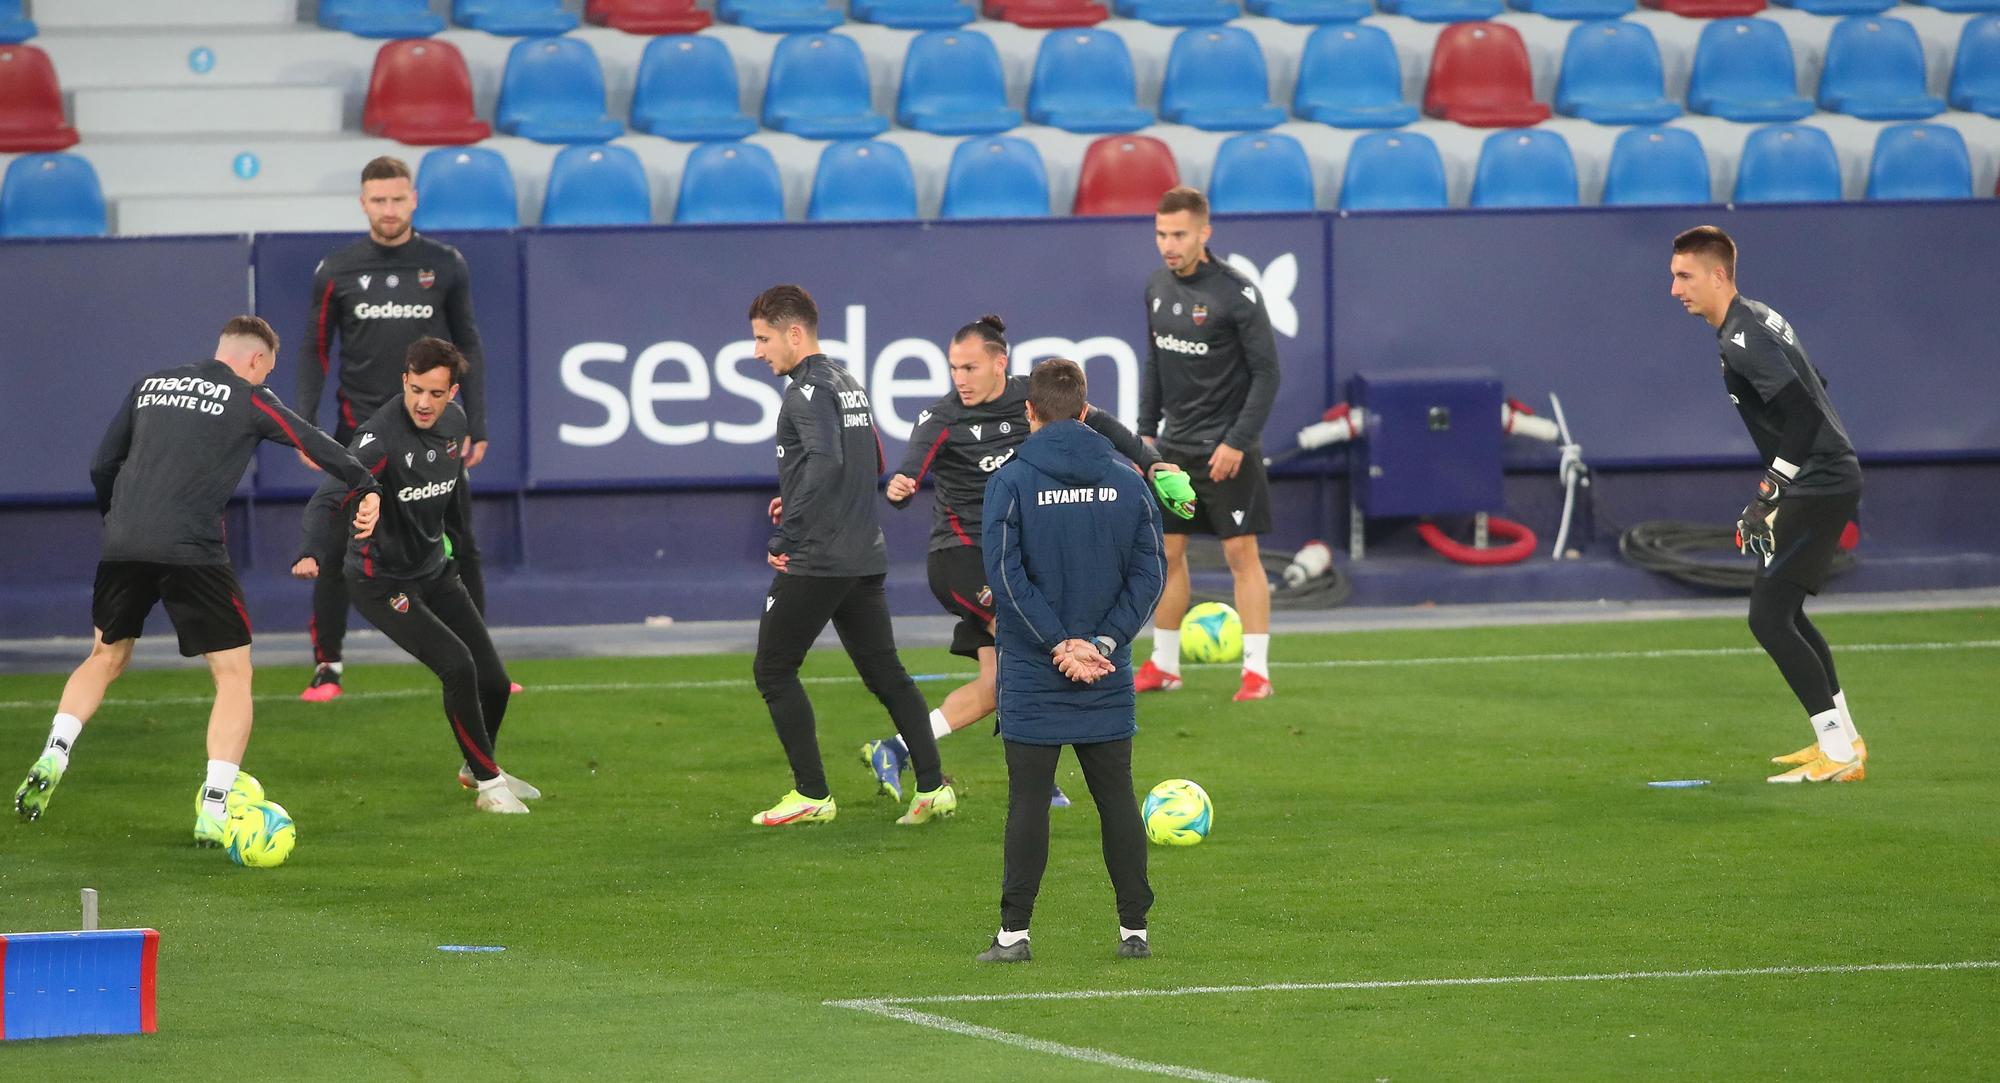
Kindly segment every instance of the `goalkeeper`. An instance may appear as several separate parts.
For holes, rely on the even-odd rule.
[[[1774,783],[1861,781],[1865,776],[1866,747],[1856,731],[1826,641],[1802,610],[1806,596],[1822,589],[1841,536],[1857,511],[1862,479],[1858,459],[1816,369],[1810,364],[1793,328],[1774,309],[1737,293],[1735,274],[1737,252],[1733,240],[1717,226],[1699,226],[1675,237],[1671,267],[1673,297],[1716,328],[1724,383],[1767,468],[1755,496],[1739,517],[1736,540],[1743,552],[1761,559],[1751,595],[1749,625],[1809,716],[1816,742],[1772,761],[1792,768],[1767,779]]]
[[[1027,410],[1029,377],[1009,375],[1010,355],[1002,318],[988,314],[960,328],[951,339],[948,356],[954,390],[920,413],[903,461],[886,486],[886,495],[895,507],[907,508],[924,477],[934,477],[935,495],[927,565],[930,588],[941,606],[959,619],[951,646],[952,653],[977,661],[978,677],[951,692],[929,717],[933,734],[940,738],[992,714],[996,703],[994,607],[979,543],[987,482],[1029,436]],[[1106,411],[1090,407],[1082,422],[1110,440],[1113,448],[1148,471],[1163,500],[1185,518],[1192,514],[1193,492],[1179,466],[1162,463],[1160,455]],[[901,800],[900,778],[908,757],[900,737],[894,736],[864,743],[861,756],[875,772],[886,795]],[[1058,786],[1050,796],[1053,807],[1066,807],[1069,801]]]

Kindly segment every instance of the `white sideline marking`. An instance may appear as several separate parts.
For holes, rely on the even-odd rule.
[[[1529,663],[1608,662],[1764,655],[1761,647],[1722,647],[1590,652],[1570,652],[1364,659],[1328,659],[1270,662],[1274,668],[1302,669],[1402,667]],[[584,682],[531,685],[527,693],[568,692],[586,693],[749,688],[755,683],[749,678],[643,682]],[[2000,639],[1969,640],[1846,644],[1835,647],[1836,654],[2000,649]],[[105,703],[126,706],[194,706],[211,704],[212,695],[136,698],[107,697]],[[385,700],[436,697],[436,688],[348,691],[341,700]],[[800,681],[806,685],[855,684],[858,676],[804,676]],[[0,700],[0,709],[47,708],[46,700]],[[259,702],[296,701],[297,693],[262,693],[252,697]],[[1205,664],[1186,663],[1184,669],[1235,668],[1238,662]],[[971,679],[977,674],[967,671],[925,676]]]
[[[1940,963],[1896,963],[1616,972],[1583,974],[1342,981],[1223,986],[1194,986],[1160,989],[1096,990],[1031,993],[967,994],[825,1000],[823,1006],[859,1011],[964,1036],[984,1039],[1061,1057],[1154,1074],[1219,1083],[1262,1083],[1253,1079],[1231,1076],[1182,1066],[1140,1061],[1105,1051],[1047,1041],[911,1009],[906,1005],[1153,998],[1222,994],[1309,991],[1338,991],[1767,976],[1800,976],[1891,972],[2000,970],[2000,960],[1971,960]]]

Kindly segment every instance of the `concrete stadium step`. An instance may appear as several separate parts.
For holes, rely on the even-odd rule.
[[[34,5],[33,15],[43,32],[54,30],[147,27],[285,25],[295,23],[299,17],[297,0],[198,0],[194,2],[164,2],[160,0],[48,0]]]
[[[206,87],[99,88],[75,91],[71,115],[79,130],[96,136],[202,134],[333,134],[343,131],[344,113],[343,91],[338,87],[319,85],[266,85],[262,86]]]
[[[113,205],[114,231],[119,236],[174,234],[225,234],[296,231],[354,231],[361,217],[354,193],[343,194],[240,197],[226,196],[174,196],[140,197],[119,200]]]

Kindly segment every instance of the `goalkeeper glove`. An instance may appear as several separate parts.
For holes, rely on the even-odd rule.
[[[1159,470],[1152,473],[1152,484],[1162,505],[1182,519],[1193,518],[1196,498],[1186,472]]]
[[[1774,553],[1775,541],[1772,523],[1787,480],[1773,470],[1768,470],[1760,481],[1756,497],[1743,509],[1736,526],[1736,541],[1739,551],[1747,555],[1755,555],[1768,562]]]

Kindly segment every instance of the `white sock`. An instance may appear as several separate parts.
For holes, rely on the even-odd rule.
[[[1833,700],[1835,707],[1840,712],[1842,729],[1845,736],[1851,742],[1859,737],[1858,732],[1854,724],[1844,691],[1834,693]]]
[[[81,732],[84,722],[75,716],[65,713],[58,713],[53,719],[45,751],[56,755],[63,769],[67,769],[70,753]]]
[[[930,722],[934,738],[942,738],[954,731],[940,708],[932,710],[929,715]]]
[[[340,661],[327,662],[319,663],[319,668],[326,669],[337,675],[344,673],[344,662]]]
[[[1003,947],[1010,947],[1018,943],[1024,942],[1030,939],[1028,930],[1024,929],[1011,931],[1003,929],[996,933],[996,942]]]
[[[1260,676],[1268,679],[1269,662],[1268,658],[1270,638],[1270,633],[1246,633],[1243,637],[1243,668]]]
[[[1846,762],[1855,759],[1855,754],[1851,739],[1843,731],[1840,714],[1837,708],[1811,716],[1811,722],[1822,754],[1835,761]]]
[[[1154,632],[1154,640],[1151,660],[1157,669],[1169,674],[1178,675],[1180,663],[1179,632],[1177,628],[1172,630],[1155,627]]]
[[[505,785],[506,779],[504,773],[497,773],[492,779],[478,780],[476,784],[478,790],[485,791],[497,789]]]
[[[1120,942],[1136,937],[1144,943],[1147,939],[1147,929],[1129,929],[1121,925],[1117,931]]]
[[[203,793],[203,803],[205,810],[219,819],[226,815],[226,798],[239,771],[239,763],[210,759],[207,764]]]

